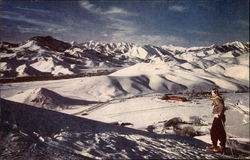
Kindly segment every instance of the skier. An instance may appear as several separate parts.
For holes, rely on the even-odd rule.
[[[225,109],[224,102],[223,98],[219,95],[218,89],[213,89],[211,92],[211,98],[213,101],[212,105],[213,109],[212,113],[214,114],[214,118],[210,132],[210,134],[212,142],[212,146],[205,147],[208,149],[211,149],[216,152],[224,153],[225,149],[226,141],[225,123],[225,113],[224,115]],[[222,147],[218,147],[217,144],[218,140],[220,141],[220,146]]]

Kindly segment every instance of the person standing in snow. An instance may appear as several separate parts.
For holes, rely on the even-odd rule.
[[[219,93],[217,89],[213,89],[211,92],[212,95],[211,98],[213,102],[212,105],[213,109],[212,112],[214,116],[214,121],[213,119],[212,127],[210,131],[210,134],[213,146],[208,146],[207,149],[211,149],[217,152],[219,152],[223,153],[225,150],[226,140],[225,123],[225,113],[224,115],[225,109],[224,102],[223,98],[219,95]],[[220,141],[220,146],[222,147],[218,147],[217,144],[218,140]]]

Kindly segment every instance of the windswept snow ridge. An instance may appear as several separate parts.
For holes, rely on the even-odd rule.
[[[13,96],[8,98],[10,100],[32,105],[37,107],[42,108],[54,110],[58,110],[67,109],[77,105],[87,105],[95,102],[81,100],[69,98],[62,96],[57,93],[45,88],[35,88],[37,89],[33,89],[27,90],[24,92],[19,93]]]

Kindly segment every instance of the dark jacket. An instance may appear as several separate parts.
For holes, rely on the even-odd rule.
[[[224,102],[223,98],[217,95],[213,97],[210,98],[213,100],[212,107],[213,105],[213,111],[212,112],[213,114],[217,114],[221,115],[224,114],[225,109]]]

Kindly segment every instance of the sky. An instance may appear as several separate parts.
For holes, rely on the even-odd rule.
[[[206,46],[214,44],[222,44],[227,42],[238,41],[244,42],[249,41],[249,0],[133,0],[109,0],[59,1],[41,1],[37,0],[29,1],[6,1],[0,0],[0,41],[19,42],[27,40],[34,36],[51,36],[67,42],[75,41],[80,43],[92,40],[103,42],[127,42],[142,45],[148,44],[161,46],[162,45],[172,45],[185,47],[200,46]]]

